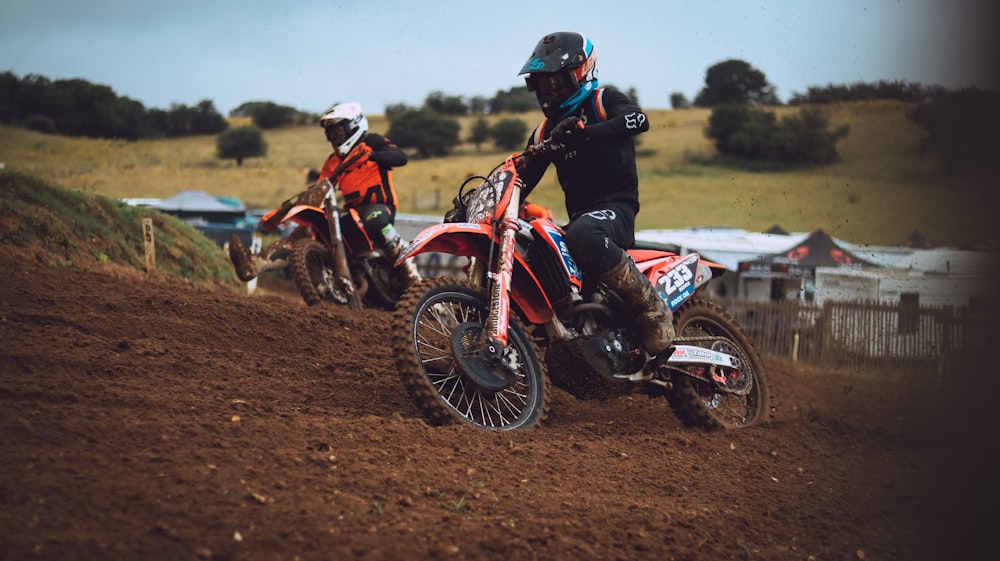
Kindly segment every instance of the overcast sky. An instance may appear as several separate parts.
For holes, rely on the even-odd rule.
[[[317,113],[335,102],[359,101],[369,113],[382,113],[386,104],[420,105],[429,92],[441,91],[448,95],[492,97],[496,92],[524,84],[517,74],[538,40],[549,31],[581,31],[596,44],[600,82],[635,89],[642,107],[669,108],[669,94],[679,91],[692,100],[704,83],[706,69],[730,58],[742,59],[764,73],[783,101],[811,86],[897,80],[954,87],[973,86],[998,90],[996,47],[993,0],[681,0],[548,2],[515,0],[480,2],[473,0],[378,0],[372,1],[300,0],[285,7],[266,0],[4,0],[0,15],[0,72],[9,71],[22,78],[31,72],[51,79],[78,78],[106,86],[151,108],[168,108],[173,103],[192,105],[209,98],[223,115],[247,101],[270,101]]]

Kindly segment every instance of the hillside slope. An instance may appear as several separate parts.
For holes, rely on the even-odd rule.
[[[895,245],[918,229],[936,246],[962,245],[997,237],[991,213],[999,199],[995,181],[943,175],[934,154],[921,149],[924,131],[908,117],[913,104],[879,101],[822,106],[832,127],[850,125],[850,134],[837,145],[840,160],[830,165],[785,172],[756,173],[698,164],[714,155],[712,144],[703,134],[711,112],[703,108],[649,111],[650,130],[638,138],[641,210],[637,218],[639,229],[665,229],[724,225],[762,232],[777,224],[788,231],[810,232],[820,228],[836,237],[858,244]],[[241,166],[216,158],[214,136],[132,142],[50,136],[0,125],[0,158],[9,169],[28,173],[73,189],[115,197],[169,197],[182,190],[203,190],[216,195],[238,197],[252,207],[269,209],[303,189],[306,168],[318,168],[331,149],[315,125],[265,131],[268,156],[249,159]],[[465,143],[447,158],[416,159],[393,172],[402,212],[441,216],[466,177],[486,174],[507,155],[486,144],[479,150]],[[550,170],[531,198],[563,215],[563,195]],[[516,117],[535,127],[541,113],[529,114],[490,116],[489,120]],[[371,130],[386,133],[389,125],[383,117],[372,116]],[[475,116],[460,119],[465,139]],[[796,107],[774,108],[779,117],[797,111]]]

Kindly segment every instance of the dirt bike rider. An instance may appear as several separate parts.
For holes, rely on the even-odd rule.
[[[540,40],[518,75],[525,75],[528,90],[534,92],[545,116],[528,141],[530,145],[551,137],[554,148],[531,159],[522,174],[524,185],[522,201],[538,183],[551,163],[555,165],[570,220],[565,229],[565,242],[583,273],[595,275],[622,298],[631,313],[635,314],[644,350],[654,356],[668,349],[674,337],[671,311],[625,251],[633,246],[635,218],[639,208],[634,136],[648,130],[649,124],[645,113],[622,92],[598,87],[596,60],[593,44],[586,36],[575,32],[558,32],[547,35]]]
[[[382,248],[390,259],[396,260],[407,245],[395,228],[394,223],[398,203],[392,181],[391,169],[407,164],[407,155],[382,135],[368,131],[368,123],[360,104],[352,102],[335,105],[324,113],[319,122],[334,150],[326,160],[316,181],[328,179],[342,191],[345,209],[353,209],[357,212],[366,233],[374,246]],[[230,257],[241,280],[247,281],[264,271],[284,266],[283,260],[274,260],[265,255],[253,255],[238,243],[235,250],[231,242]],[[396,269],[407,285],[422,280],[412,260],[407,260]]]

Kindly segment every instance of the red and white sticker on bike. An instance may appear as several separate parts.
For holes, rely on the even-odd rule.
[[[659,276],[654,280],[654,286],[659,296],[665,300],[671,310],[675,310],[689,298],[694,292],[697,267],[700,258],[698,254],[692,253],[682,259],[669,264],[670,268],[659,272]]]

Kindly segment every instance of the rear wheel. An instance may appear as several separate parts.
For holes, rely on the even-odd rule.
[[[537,347],[515,315],[510,316],[507,348],[492,366],[481,359],[482,342],[480,338],[488,313],[486,297],[481,290],[453,279],[435,278],[415,283],[401,297],[394,316],[392,335],[397,367],[403,383],[423,415],[434,425],[463,422],[485,430],[504,430],[529,428],[541,423],[547,414],[547,377]],[[498,379],[508,380],[509,383],[490,385]]]
[[[675,312],[674,321],[678,340],[693,339],[683,343],[698,345],[737,357],[740,364],[738,371],[739,380],[734,380],[734,385],[739,387],[740,391],[732,393],[721,392],[715,384],[680,374],[673,376],[673,388],[667,392],[667,398],[679,418],[687,425],[715,429],[731,429],[747,427],[766,421],[770,414],[770,389],[761,360],[750,338],[732,316],[716,305],[703,300],[691,300]],[[711,341],[698,343],[698,339]]]

